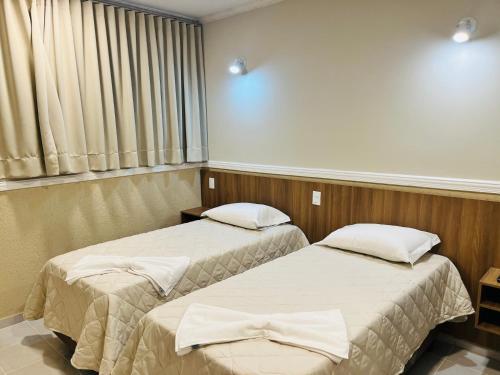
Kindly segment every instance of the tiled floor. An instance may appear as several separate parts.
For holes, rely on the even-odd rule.
[[[444,375],[500,375],[500,362],[488,358],[462,349],[446,343],[436,340],[408,372],[407,375],[425,375],[429,374]]]
[[[0,375],[54,375],[58,374],[79,375],[92,373],[74,369],[69,362],[70,355],[66,349],[65,345],[53,334],[44,327],[42,321],[25,321],[12,326],[0,329]]]
[[[0,375],[48,375],[65,374],[72,375],[93,374],[92,372],[75,370],[69,362],[69,354],[64,344],[49,331],[44,328],[41,320],[32,322],[22,322],[6,328],[0,329]],[[432,374],[441,375],[500,375],[500,362],[469,352],[439,341],[435,341],[430,348],[409,371],[407,375],[428,375]]]

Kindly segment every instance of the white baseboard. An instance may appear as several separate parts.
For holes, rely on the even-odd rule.
[[[258,173],[262,173],[293,176],[317,178],[348,181],[416,187],[437,189],[494,194],[500,194],[500,181],[481,180],[439,177],[396,174],[352,171],[345,171],[329,169],[292,167],[232,162],[218,161],[209,160],[208,165],[211,168],[225,169]]]
[[[23,315],[24,314],[17,314],[6,318],[0,319],[0,329],[10,326],[14,325],[23,321],[24,320]]]

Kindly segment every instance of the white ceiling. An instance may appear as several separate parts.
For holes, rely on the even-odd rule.
[[[267,6],[283,0],[114,0],[117,2],[148,7],[174,14],[186,16],[190,18],[198,19],[204,22],[208,22],[226,17],[261,7]]]

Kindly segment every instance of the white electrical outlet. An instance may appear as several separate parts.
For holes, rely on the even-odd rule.
[[[321,205],[321,192],[317,191],[313,191],[312,198],[312,204],[317,206]]]
[[[209,178],[209,189],[215,189],[215,178]]]

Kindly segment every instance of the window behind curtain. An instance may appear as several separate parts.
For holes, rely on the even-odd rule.
[[[21,178],[157,165],[204,161],[207,159],[207,139],[202,34],[201,26],[88,1],[74,0],[47,0],[19,1],[7,0],[0,3],[0,90],[0,178]]]

